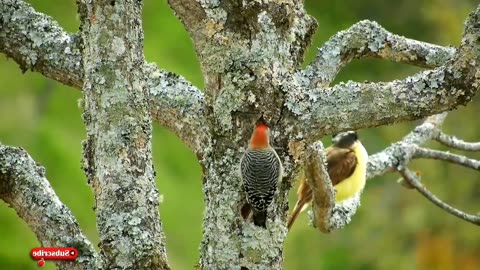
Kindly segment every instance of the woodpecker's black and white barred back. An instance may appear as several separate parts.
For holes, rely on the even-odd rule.
[[[255,225],[265,227],[267,207],[272,203],[278,184],[281,179],[282,171],[280,159],[276,153],[272,148],[268,149],[248,149],[244,155],[241,164],[241,171],[245,189],[247,196],[247,200],[253,208],[253,217]]]

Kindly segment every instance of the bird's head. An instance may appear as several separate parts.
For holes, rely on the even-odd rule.
[[[332,138],[332,143],[336,146],[340,148],[352,148],[354,145],[358,140],[358,136],[356,132],[354,131],[346,131],[333,135]]]
[[[270,147],[269,142],[270,132],[269,128],[265,123],[263,120],[259,120],[256,124],[250,141],[250,148],[257,149],[262,149]]]

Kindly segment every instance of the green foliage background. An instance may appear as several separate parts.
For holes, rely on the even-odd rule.
[[[302,215],[288,236],[285,246],[285,269],[480,269],[480,232],[479,228],[453,217],[434,206],[414,191],[408,190],[395,183],[398,176],[391,174],[369,181],[362,198],[362,206],[351,224],[343,230],[327,235],[321,234],[307,225],[306,215]],[[94,244],[98,244],[92,193],[80,168],[81,142],[85,137],[85,130],[77,104],[81,96],[80,92],[32,72],[22,73],[15,62],[0,55],[0,141],[5,144],[24,147],[36,161],[46,167],[48,178],[60,198],[76,216],[82,229]],[[393,1],[371,0],[320,1],[310,0],[306,2],[307,10],[317,19],[319,26],[306,59],[306,64],[313,58],[317,48],[332,35],[362,19],[375,20],[392,32],[415,39],[443,45],[459,45],[465,17],[478,3],[474,0],[415,0]],[[198,260],[198,247],[200,242],[203,205],[201,186],[201,170],[192,153],[174,135],[156,124],[154,128],[153,148],[158,187],[163,199],[159,208],[167,237],[167,250],[172,269],[192,269]],[[144,0],[145,55],[148,61],[156,62],[160,67],[182,75],[199,87],[203,87],[202,75],[190,40],[185,30],[164,1]],[[480,212],[480,173],[435,161],[415,161],[410,167],[422,172],[424,184],[444,200],[460,208],[473,213]],[[2,201],[0,205],[0,269],[36,269],[36,263],[29,258],[30,248],[40,246],[34,235],[12,209]],[[379,60],[363,60],[354,62],[344,69],[337,80],[376,81],[400,79],[421,69]],[[451,113],[446,122],[444,130],[467,140],[480,140],[480,98],[476,97],[474,102]],[[370,153],[375,153],[408,133],[416,123],[405,123],[360,131],[360,135]],[[29,0],[36,9],[53,17],[69,32],[76,32],[79,24],[74,1]],[[292,206],[296,195],[293,189],[290,195]],[[437,144],[431,143],[432,148],[445,149]],[[47,262],[47,269],[53,269],[53,263]],[[472,157],[480,158],[479,154],[468,154]]]

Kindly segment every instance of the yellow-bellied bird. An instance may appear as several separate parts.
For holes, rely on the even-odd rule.
[[[358,134],[354,131],[346,131],[333,136],[332,141],[333,145],[326,148],[327,166],[328,172],[336,193],[336,203],[340,202],[349,198],[360,192],[364,188],[366,181],[366,167],[368,159],[368,154],[366,150],[358,139]],[[290,229],[297,217],[307,206],[312,200],[312,191],[304,176],[297,191],[298,200],[288,221],[287,227]]]

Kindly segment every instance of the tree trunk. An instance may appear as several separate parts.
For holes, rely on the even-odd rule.
[[[84,95],[84,112],[83,116],[87,131],[87,139],[84,143],[84,168],[89,184],[93,187],[95,198],[95,210],[100,238],[101,260],[101,269],[167,269],[164,237],[158,210],[158,191],[155,184],[151,147],[152,125],[148,108],[142,67],[144,62],[143,51],[143,35],[141,19],[141,1],[96,1],[92,3],[79,1],[79,11],[82,18],[81,35],[83,41]]]
[[[232,1],[221,4],[226,14],[217,14],[208,12],[213,5],[205,7],[206,13],[197,12],[208,26],[204,28],[197,28],[183,20],[194,41],[201,64],[206,84],[205,90],[208,122],[213,135],[211,147],[202,162],[204,169],[204,186],[205,206],[203,240],[201,245],[200,264],[203,269],[281,269],[283,264],[283,245],[286,235],[285,221],[288,208],[287,194],[291,186],[292,158],[286,151],[288,147],[288,134],[278,124],[282,116],[282,110],[285,92],[282,86],[287,78],[300,66],[305,49],[308,45],[316,25],[316,21],[305,13],[302,5],[292,2],[275,3],[271,2],[264,4],[254,3],[243,5],[239,2]],[[262,115],[272,128],[272,143],[281,157],[285,170],[285,176],[272,204],[269,209],[267,218],[266,229],[254,226],[251,220],[242,220],[241,210],[246,201],[239,173],[240,158],[246,148],[255,123]],[[190,13],[183,14],[174,1],[169,1],[181,18],[191,17]]]

